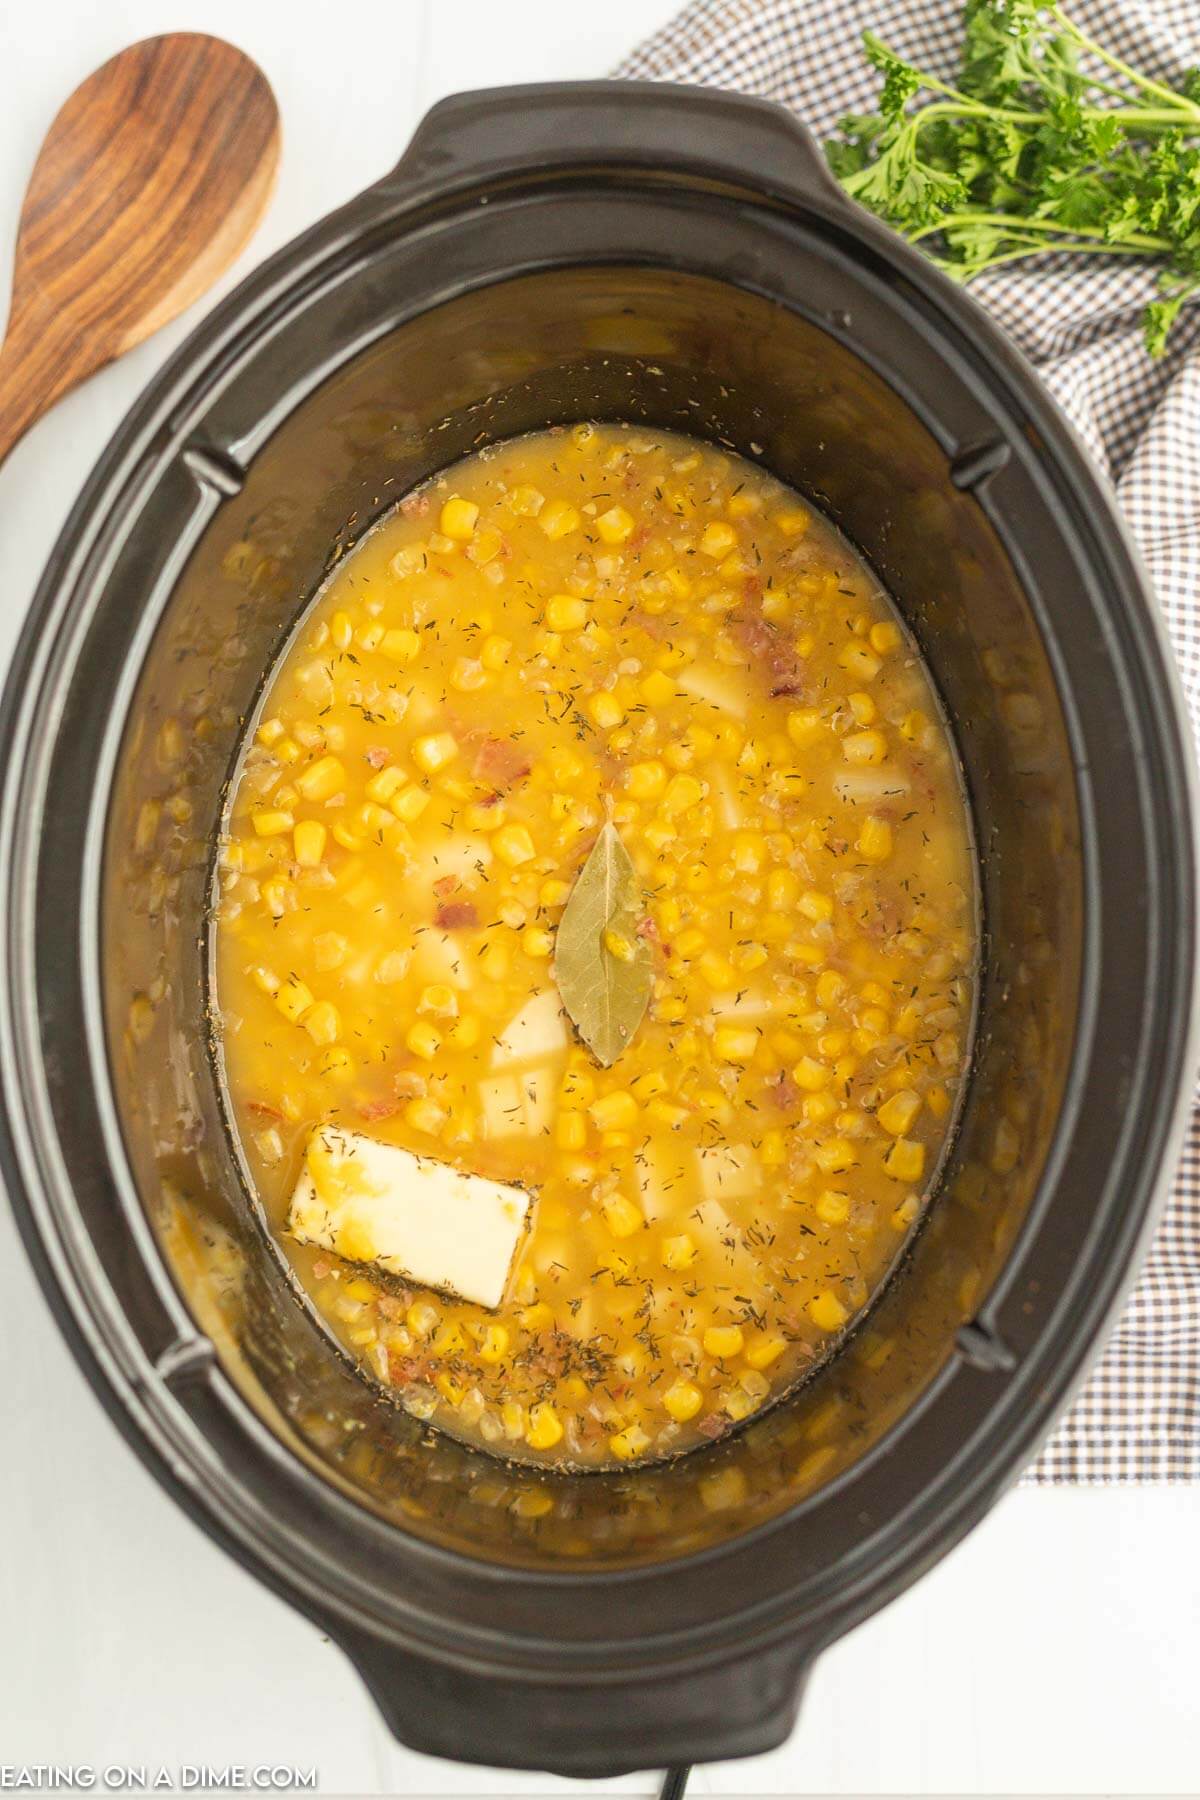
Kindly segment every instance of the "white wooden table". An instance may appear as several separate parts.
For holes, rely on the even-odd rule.
[[[5,1212],[0,1208],[0,1315],[5,1353],[0,1405],[0,1769],[38,1762],[151,1765],[285,1763],[318,1768],[321,1793],[433,1795],[580,1793],[579,1784],[433,1763],[391,1743],[342,1655],[211,1546],[146,1475],[106,1420],[57,1336]],[[697,1771],[696,1794],[1179,1794],[1200,1791],[1200,1488],[1144,1491],[1018,1490],[918,1588],[829,1653],[816,1671],[799,1731],[785,1749],[755,1762]],[[0,6],[0,252],[6,264],[23,186],[40,136],[70,87],[126,42],[181,26],[227,35],[261,61],[282,104],[285,150],[279,189],[265,226],[236,274],[391,165],[426,107],[458,87],[604,74],[634,40],[670,15],[674,0],[258,0],[117,0]],[[163,333],[60,406],[0,471],[0,661],[8,657],[41,566],[72,499],[111,429],[190,320]],[[611,1785],[620,1792],[651,1793],[647,1775]]]

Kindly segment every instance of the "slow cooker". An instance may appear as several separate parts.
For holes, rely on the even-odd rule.
[[[400,1739],[442,1757],[587,1775],[765,1751],[790,1731],[807,1671],[822,1648],[907,1585],[966,1532],[1027,1461],[1076,1384],[1131,1276],[1179,1137],[1193,1066],[1195,851],[1184,718],[1145,581],[1101,479],[1030,370],[959,288],[841,194],[803,128],[767,103],[694,89],[601,83],[466,94],[435,107],[394,172],[269,261],[209,316],[151,386],[101,459],[52,556],[3,702],[2,1168],[29,1253],[73,1351],[130,1443],[204,1530],[344,1647]],[[304,1304],[237,1173],[214,1069],[206,923],[213,845],[243,721],[295,617],[338,555],[415,482],[483,444],[578,419],[635,420],[727,443],[812,497],[863,552],[896,599],[926,655],[956,734],[978,837],[984,917],[982,988],[968,1101],[926,1225],[864,1325],[812,1382],[723,1442],[655,1467],[585,1475],[516,1469],[431,1431],[363,1383]],[[531,1483],[551,1492],[549,1509],[519,1504]],[[170,833],[146,831],[147,807],[167,810]]]

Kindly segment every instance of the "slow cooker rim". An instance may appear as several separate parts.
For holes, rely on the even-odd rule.
[[[40,624],[44,627],[51,612],[55,587],[60,575],[68,571],[73,561],[81,565],[85,555],[89,530],[99,532],[97,505],[107,477],[113,489],[119,488],[123,454],[128,453],[128,466],[133,467],[133,453],[139,442],[139,432],[153,422],[157,398],[161,394],[164,400],[158,409],[159,417],[164,416],[173,378],[185,377],[199,365],[203,371],[207,351],[211,351],[207,366],[211,367],[220,342],[220,329],[228,319],[239,318],[242,322],[240,327],[229,334],[230,343],[252,327],[244,315],[254,292],[265,292],[268,284],[256,277],[248,286],[232,298],[236,304],[228,303],[200,327],[150,389],[102,460],[70,520],[48,569],[39,594]],[[794,1523],[799,1513],[804,1512],[806,1503],[802,1501],[797,1508],[791,1509],[740,1538],[705,1551],[673,1560],[670,1567],[682,1572],[712,1557],[725,1555],[733,1548],[743,1548],[753,1537],[771,1534]],[[302,249],[314,248],[322,241],[330,258],[337,254],[338,249],[353,241],[354,233],[339,242],[337,228],[347,215],[357,213],[365,199],[371,196],[367,195],[313,231],[300,244],[280,254],[283,259],[294,260]],[[22,677],[32,674],[35,660],[32,641],[25,656],[15,670],[15,686],[11,684],[6,698],[3,733],[11,748],[17,738],[19,721],[14,718],[13,711]],[[518,1573],[527,1580],[571,1583],[580,1579],[577,1573],[565,1574],[561,1572],[519,1569]],[[448,1557],[455,1563],[462,1561],[477,1569],[478,1563],[467,1554],[414,1542],[425,1553]],[[636,1579],[646,1572],[643,1568],[635,1567],[627,1571],[598,1571],[599,1578],[611,1581],[614,1577]],[[51,1281],[57,1280],[43,1241],[38,1244],[38,1257]],[[866,237],[874,235],[856,211],[851,216],[853,225],[858,235]],[[4,1158],[7,1170],[11,1174],[13,1166],[13,1143],[6,1137]],[[183,423],[186,413],[184,409],[173,421],[180,442],[185,435]],[[1166,675],[1169,683],[1169,669],[1161,655],[1161,640],[1158,645],[1158,677]],[[23,1223],[23,1231],[28,1243],[34,1235],[32,1212]],[[942,310],[950,310],[950,296],[937,291],[934,296]],[[1045,1428],[1042,1420],[1034,1428],[1026,1418],[1027,1435],[1032,1439]],[[972,1517],[984,1509],[991,1492],[990,1484],[972,1513]],[[898,247],[891,239],[889,233],[883,246],[895,261]],[[325,1496],[333,1491],[313,1473],[306,1471]],[[914,256],[914,268],[905,272],[915,276],[923,274],[926,266]],[[998,1454],[995,1460],[1007,1467],[1015,1460],[1011,1455]],[[140,1436],[134,1439],[140,1452],[145,1456],[149,1447]],[[1062,421],[1050,414],[1049,424],[1052,429],[1061,428]],[[1080,454],[1077,444],[1072,442],[1068,448],[1077,462]],[[267,269],[272,277],[281,265],[277,258]],[[405,209],[391,206],[388,211],[402,217]],[[10,753],[8,789],[12,782],[13,759]],[[4,860],[6,874],[11,876],[7,847]],[[109,1379],[98,1368],[94,1380],[103,1381]],[[1183,1102],[1181,1098],[1176,1104],[1175,1113],[1181,1116]],[[1058,451],[1060,459],[1065,456],[1064,445],[1060,440]],[[973,307],[967,316],[974,326],[976,317]],[[211,1529],[211,1515],[203,1510],[202,1514]],[[117,1397],[109,1391],[105,1403],[115,1401]],[[294,291],[291,298],[295,304],[302,297]],[[997,1483],[1004,1478],[1003,1467],[996,1476]],[[1121,542],[1128,562],[1128,545]],[[7,1009],[10,997],[6,987],[5,1004]],[[1004,1437],[1004,1444],[1011,1445],[1012,1437]],[[969,1517],[961,1527],[965,1530],[970,1522]],[[1106,518],[1105,525],[1110,527],[1114,522]],[[964,296],[954,295],[954,300],[964,300]],[[1179,1060],[1183,1061],[1187,1054],[1185,1049]],[[378,219],[371,219],[372,226],[378,224]],[[1025,394],[1024,399],[1028,408],[1029,396]],[[243,1560],[251,1560],[250,1555],[244,1555]],[[1163,744],[1167,734],[1163,727]],[[129,1435],[133,1436],[132,1419]],[[1175,1121],[1176,1131],[1179,1123],[1178,1116]],[[192,385],[179,382],[180,387]],[[9,1021],[5,1018],[6,1034]],[[839,222],[845,226],[845,216]],[[1147,620],[1139,619],[1143,627]],[[1161,1162],[1165,1149],[1157,1160]],[[66,583],[61,591],[66,594]],[[988,1421],[994,1417],[995,1408]]]

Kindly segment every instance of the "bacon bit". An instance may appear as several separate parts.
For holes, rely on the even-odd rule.
[[[723,1436],[730,1426],[730,1420],[723,1414],[714,1412],[706,1415],[698,1421],[697,1428],[701,1435],[710,1440],[715,1440]]]
[[[445,898],[456,890],[460,884],[460,878],[455,874],[449,874],[434,880],[433,889],[438,898]]]
[[[477,925],[478,917],[475,905],[467,900],[456,902],[445,902],[438,907],[435,913],[435,925],[444,930],[451,930],[471,928]]]
[[[401,1070],[393,1076],[393,1090],[399,1098],[421,1098],[427,1094],[428,1086],[426,1077],[415,1070]]]
[[[474,761],[473,772],[476,778],[501,792],[530,775],[531,764],[525,752],[509,739],[490,737],[484,738]]]
[[[285,1117],[282,1111],[267,1103],[260,1101],[249,1101],[247,1105],[247,1110],[259,1116],[279,1121]]]
[[[860,897],[865,901],[859,916],[863,930],[870,936],[877,939],[891,938],[901,929],[903,922],[903,907],[898,895],[891,890],[880,888]]]
[[[735,634],[754,661],[763,665],[770,681],[771,697],[796,696],[803,692],[803,669],[799,658],[772,624],[761,616],[761,612],[741,610],[733,615],[732,623]]]
[[[314,1277],[319,1280],[323,1279],[331,1273],[332,1265],[327,1257],[317,1257],[314,1261],[312,1267]]]
[[[397,1293],[380,1295],[376,1302],[376,1307],[380,1317],[393,1321],[401,1319],[411,1304],[413,1296],[410,1290],[402,1289]]]
[[[391,762],[391,752],[382,746],[369,748],[365,753],[365,759],[371,767],[377,770],[382,769]]]
[[[644,915],[639,921],[635,929],[636,935],[653,944],[660,944],[661,940],[656,921],[649,915]]]
[[[648,614],[636,608],[628,614],[628,624],[630,629],[642,631],[655,640],[662,641],[667,637],[673,628],[670,619],[664,615]]]
[[[432,1360],[426,1357],[419,1358],[407,1357],[391,1361],[389,1370],[391,1385],[402,1387],[416,1383],[431,1383],[436,1372]]]
[[[358,1116],[365,1121],[372,1122],[385,1119],[394,1116],[399,1110],[398,1102],[394,1100],[380,1099],[360,1102],[356,1108]]]
[[[399,503],[401,513],[408,517],[420,517],[426,515],[430,508],[430,499],[428,493],[424,492],[407,494]]]
[[[786,1110],[796,1105],[801,1097],[801,1091],[790,1075],[786,1071],[782,1071],[779,1076],[768,1084],[768,1093],[772,1102],[782,1110]]]
[[[651,529],[649,525],[642,523],[635,527],[628,540],[625,547],[631,554],[635,554],[645,546],[651,535]]]
[[[761,575],[756,572],[752,572],[744,577],[742,585],[745,598],[749,601],[759,601],[763,592],[763,581]]]
[[[492,792],[479,798],[476,803],[480,808],[488,809],[500,803],[502,796],[499,791],[492,791]]]

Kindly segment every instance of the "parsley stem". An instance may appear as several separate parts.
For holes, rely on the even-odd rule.
[[[917,242],[929,235],[962,226],[996,226],[1010,232],[1064,234],[1070,237],[1098,240],[1097,248],[1116,249],[1118,245],[1108,243],[1103,228],[1082,225],[1065,225],[1057,221],[995,212],[963,211],[947,214],[930,224],[907,233],[910,241]],[[1145,234],[1131,234],[1121,239],[1121,244],[1144,254],[1162,254],[1173,248],[1166,239]]]
[[[1121,74],[1132,83],[1146,92],[1155,94],[1171,103],[1175,113],[1186,112],[1200,123],[1200,107],[1170,87],[1142,74],[1114,54],[1106,50],[1088,35],[1064,13],[1060,5],[1054,3],[1049,10],[1056,22],[1088,52]]]

